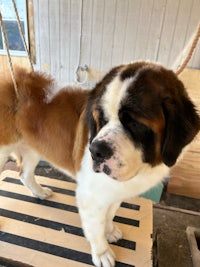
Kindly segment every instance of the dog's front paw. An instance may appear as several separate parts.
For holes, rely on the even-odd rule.
[[[51,196],[53,192],[50,188],[46,187],[41,187],[39,190],[32,192],[33,195],[38,198],[42,199],[42,200],[47,198]]]
[[[100,254],[92,253],[92,258],[93,262],[96,267],[114,267],[115,265],[115,255],[111,248],[109,247],[108,246],[107,250]]]
[[[113,225],[113,230],[109,233],[107,233],[106,237],[109,243],[114,243],[121,239],[122,239],[122,233],[120,229],[115,225]]]

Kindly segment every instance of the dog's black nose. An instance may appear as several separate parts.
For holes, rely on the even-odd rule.
[[[110,158],[113,154],[113,149],[112,149],[110,144],[105,141],[101,140],[103,141],[95,141],[91,143],[90,148],[89,148],[91,153],[92,159],[98,163],[101,163],[105,161],[105,160]]]

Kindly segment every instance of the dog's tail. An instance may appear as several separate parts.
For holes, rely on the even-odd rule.
[[[30,71],[24,68],[19,67],[15,67],[14,69],[14,73],[17,86],[17,92],[18,92],[17,96],[19,99],[19,101],[31,101],[37,100],[37,102],[44,101],[54,83],[54,80],[48,75],[47,74],[36,71]],[[13,87],[14,89],[14,84]]]

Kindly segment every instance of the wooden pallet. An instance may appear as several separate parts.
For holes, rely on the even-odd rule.
[[[31,196],[27,188],[21,184],[17,172],[11,170],[2,172],[0,183],[0,258],[4,257],[36,267],[51,267],[60,266],[81,267],[92,266],[89,244],[83,235],[75,201],[75,191],[76,184],[66,178],[63,182],[60,179],[37,176],[37,179],[40,183],[53,189],[54,195],[47,200],[39,200]],[[116,244],[111,245],[116,255],[117,267],[148,267],[152,266],[151,254],[152,242],[152,205],[151,201],[141,198],[136,198],[122,204],[115,218],[115,223],[119,226],[123,233],[123,239]]]

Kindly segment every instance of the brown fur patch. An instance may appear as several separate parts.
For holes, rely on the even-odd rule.
[[[155,154],[156,152],[155,158],[154,165],[156,165],[162,162],[161,152],[164,135],[165,127],[165,119],[163,114],[162,113],[159,117],[155,117],[154,120],[148,120],[144,118],[139,118],[138,121],[139,121],[148,127],[152,129],[156,136],[155,149]]]
[[[83,134],[85,140],[85,131],[88,132],[83,126],[83,118],[80,122],[80,117],[85,107],[86,100],[88,96],[88,91],[78,88],[68,87],[64,88],[52,98],[51,102],[46,102],[46,98],[53,86],[53,80],[48,76],[42,73],[36,72],[28,72],[23,69],[18,69],[15,76],[18,86],[19,98],[16,97],[11,79],[1,80],[0,85],[0,118],[2,123],[0,125],[0,144],[5,145],[10,143],[14,143],[20,140],[24,140],[28,145],[37,151],[45,158],[57,166],[69,170],[74,176],[76,168],[75,165],[78,166],[78,160],[81,161],[81,152],[75,162],[72,153],[73,153],[76,140],[76,130],[81,128],[82,131],[79,130],[79,139]]]

